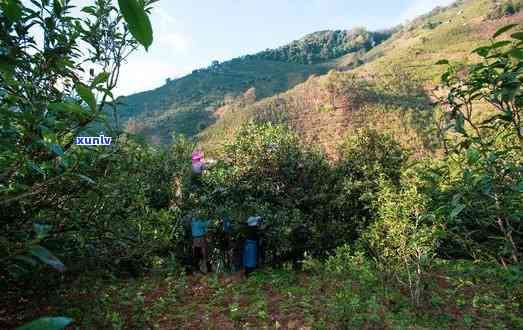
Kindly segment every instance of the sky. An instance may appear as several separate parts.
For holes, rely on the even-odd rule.
[[[154,5],[151,18],[154,34],[154,41],[148,52],[142,49],[132,54],[123,68],[115,95],[124,95],[156,88],[164,84],[167,78],[177,78],[189,73],[195,69],[208,66],[213,60],[224,61],[243,55],[250,54],[269,48],[275,48],[312,32],[330,29],[347,29],[364,26],[371,30],[387,29],[424,13],[439,5],[450,5],[454,0],[262,0],[161,0]],[[87,0],[79,0],[83,5]]]

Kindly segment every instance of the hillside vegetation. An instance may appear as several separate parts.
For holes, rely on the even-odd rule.
[[[353,53],[361,51],[365,52],[389,38],[393,31],[371,32],[363,28],[356,29],[343,31],[339,30],[333,31],[321,31],[310,34],[299,40],[294,41],[287,45],[274,49],[270,49],[251,56],[247,56],[247,58],[256,58],[268,60],[307,64],[320,63],[343,56],[349,53]]]
[[[521,13],[505,16],[494,21],[487,17],[496,7],[488,0],[460,1],[448,7],[439,7],[400,28],[396,28],[394,34],[380,45],[357,57],[352,54],[331,61],[330,65],[336,70],[326,75],[312,78],[288,91],[245,107],[229,106],[222,109],[223,117],[199,135],[201,145],[210,150],[219,150],[225,141],[246,121],[282,123],[289,126],[301,136],[303,141],[321,145],[331,157],[336,157],[335,145],[346,136],[361,128],[374,128],[391,134],[405,146],[413,148],[418,156],[436,153],[441,146],[437,141],[440,108],[434,102],[438,93],[434,89],[444,68],[433,64],[444,57],[457,65],[471,64],[479,58],[469,51],[485,44],[488,38],[498,27],[511,22],[520,22],[523,18]],[[366,63],[356,68],[351,64],[357,61]]]
[[[246,60],[235,60],[216,65],[204,70],[198,70],[185,77],[170,81],[165,85],[152,91],[132,95],[121,100],[125,104],[119,112],[120,119],[126,130],[132,133],[140,133],[148,137],[150,141],[160,144],[170,144],[173,131],[189,137],[195,135],[215,121],[215,109],[252,87],[256,87],[256,97],[266,97],[288,89],[303,81],[313,74],[326,73],[326,67],[314,65],[307,65],[254,59]]]
[[[154,90],[131,95],[120,99],[119,121],[128,132],[142,134],[151,142],[164,145],[171,143],[171,136],[173,132],[191,137],[216,121],[215,109],[229,102],[233,98],[240,96],[250,88],[255,88],[256,99],[262,99],[287,90],[304,81],[314,74],[325,74],[331,66],[327,61],[349,53],[364,53],[390,36],[390,32],[371,32],[362,28],[349,31],[324,31],[313,33],[289,44],[273,50],[268,50],[252,55],[243,56],[223,63],[215,62],[207,68],[194,70],[191,74],[178,79],[168,80],[165,85]]]
[[[75,143],[75,138],[90,131],[92,123],[103,125],[107,106],[118,106],[112,96],[124,58],[118,56],[154,42],[148,15],[155,1],[119,0],[95,0],[92,6],[74,9],[67,1],[0,1],[0,302],[0,329],[231,329],[249,328],[380,329],[523,329],[523,29],[520,13],[493,20],[487,16],[495,7],[483,0],[460,2],[448,8],[439,8],[397,31],[378,48],[321,63],[339,68],[306,80],[284,93],[257,99],[273,90],[251,87],[241,93],[227,96],[214,114],[220,119],[194,140],[177,133],[168,147],[160,147],[128,133],[112,131],[112,144],[87,146]],[[226,72],[226,66],[216,65],[185,78],[210,77],[213,70]],[[193,164],[199,143],[207,149],[202,163]],[[85,75],[84,66],[99,68]],[[45,35],[43,45],[33,36]]]

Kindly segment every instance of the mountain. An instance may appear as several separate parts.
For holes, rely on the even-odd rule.
[[[285,124],[298,133],[305,143],[321,146],[332,158],[336,158],[336,146],[344,137],[361,128],[372,128],[390,133],[405,146],[412,149],[416,157],[438,154],[440,146],[435,142],[443,111],[435,103],[435,96],[443,94],[436,87],[446,67],[434,64],[441,59],[447,59],[453,64],[460,67],[473,63],[478,59],[471,51],[477,47],[484,45],[497,29],[506,24],[523,22],[523,14],[517,4],[519,0],[511,1],[470,0],[458,1],[447,7],[439,7],[401,27],[395,28],[393,35],[366,52],[353,52],[324,63],[325,67],[334,68],[327,75],[315,76],[283,93],[248,104],[229,104],[217,110],[221,118],[198,135],[201,146],[209,152],[219,151],[241,125],[250,120]]]
[[[320,31],[308,35],[299,40],[294,41],[287,45],[274,49],[269,49],[249,57],[268,60],[306,64],[312,64],[324,62],[351,53],[362,51],[367,51],[387,39],[391,35],[391,31],[370,32],[363,28],[357,28],[352,30]]]
[[[144,135],[149,141],[159,144],[166,144],[170,142],[173,132],[191,137],[216,122],[220,115],[215,110],[230,103],[240,104],[247,97],[247,99],[262,99],[290,89],[306,80],[311,76],[325,74],[334,64],[329,61],[351,53],[355,59],[390,37],[391,31],[370,32],[362,28],[346,31],[322,31],[313,33],[276,49],[270,49],[254,54],[244,56],[221,63],[216,61],[206,68],[195,70],[190,74],[178,79],[168,79],[164,85],[156,89],[127,96],[119,99],[122,105],[119,109],[119,122],[127,131]]]

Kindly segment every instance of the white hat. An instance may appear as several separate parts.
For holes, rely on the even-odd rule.
[[[253,217],[252,216],[248,218],[247,221],[248,226],[257,226],[259,221],[261,220],[261,216],[260,218],[259,216]]]

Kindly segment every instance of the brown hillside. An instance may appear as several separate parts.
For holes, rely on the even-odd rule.
[[[459,65],[471,64],[476,59],[469,51],[489,41],[488,37],[498,28],[511,22],[521,22],[523,15],[519,14],[494,20],[487,18],[494,2],[486,0],[472,0],[458,3],[445,8],[438,8],[404,26],[388,40],[365,54],[360,55],[350,54],[332,62],[338,71],[331,71],[328,75],[313,76],[303,83],[286,92],[250,105],[229,107],[221,110],[219,120],[199,135],[200,143],[210,151],[219,151],[223,145],[242,123],[251,120],[286,124],[300,135],[304,143],[320,145],[330,157],[335,159],[337,145],[347,135],[363,127],[373,128],[390,133],[405,146],[412,148],[416,156],[438,153],[439,146],[436,142],[438,109],[433,100],[434,87],[438,85],[440,76],[445,68],[434,64],[443,57]],[[358,59],[365,60],[365,64],[354,69],[349,66]]]

